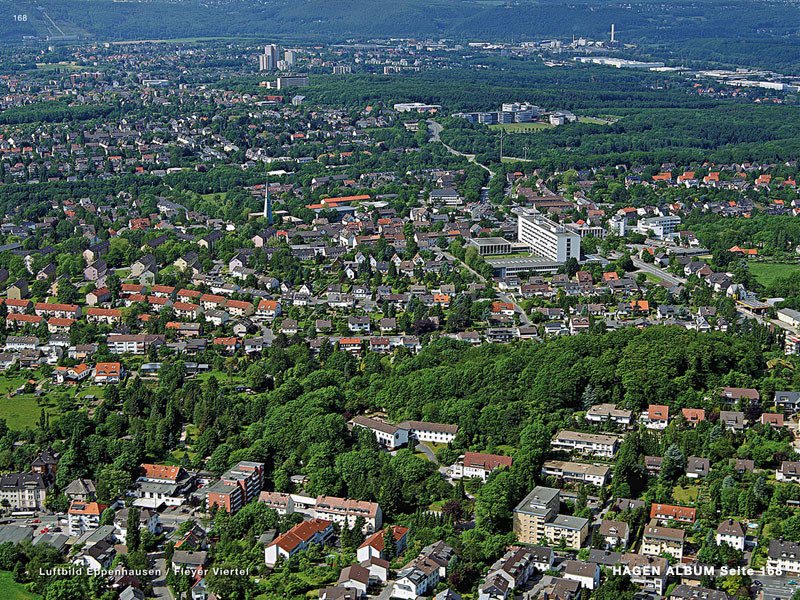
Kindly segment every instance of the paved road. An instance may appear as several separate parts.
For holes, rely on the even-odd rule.
[[[162,553],[152,554],[153,562],[153,567],[161,573],[152,583],[153,587],[153,594],[155,598],[166,600],[175,600],[169,588],[166,583],[166,564]]]
[[[797,579],[787,576],[774,576],[765,575],[752,577],[762,582],[762,593],[761,600],[789,600],[800,585],[789,585],[788,581],[797,581]]]
[[[377,600],[390,600],[394,582],[394,580],[389,580],[386,585],[383,589],[378,595],[374,597]]]
[[[443,129],[443,126],[437,122],[432,120],[428,120],[428,128],[430,135],[430,141],[440,142],[450,153],[466,158],[470,162],[475,164],[486,170],[490,174],[490,178],[496,174],[493,171],[483,164],[476,162],[474,154],[469,154],[458,151],[445,144],[440,138],[440,134]]]
[[[647,273],[654,275],[674,285],[682,285],[686,283],[686,279],[672,274],[667,271],[656,266],[655,265],[643,262],[639,259],[633,258],[633,263],[636,268]]]

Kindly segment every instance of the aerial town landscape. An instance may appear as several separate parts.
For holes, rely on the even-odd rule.
[[[453,4],[386,3],[371,23],[360,0],[330,7],[302,0],[303,19],[279,3],[112,2],[93,0],[96,18],[87,21],[75,0],[17,6],[0,36],[0,600],[460,600],[800,600],[800,62],[800,6],[754,0],[621,5],[596,0],[571,6],[463,0],[480,18],[464,19]],[[250,31],[272,9],[271,35]],[[723,20],[713,38],[704,24],[716,14]],[[288,31],[297,18],[308,30]]]

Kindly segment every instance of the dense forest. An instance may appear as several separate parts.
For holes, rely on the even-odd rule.
[[[726,164],[757,161],[766,163],[793,160],[800,151],[799,130],[794,116],[796,108],[788,106],[763,106],[729,104],[703,108],[660,109],[650,108],[631,109],[607,108],[602,114],[618,115],[619,120],[609,125],[603,125],[578,122],[526,134],[506,135],[503,142],[504,156],[522,157],[524,152],[540,166],[551,169],[586,168],[624,164],[631,166],[659,164],[669,162],[684,165],[709,162]],[[499,162],[500,134],[483,125],[472,124],[462,119],[446,119],[442,140],[457,150],[478,155],[481,163]]]
[[[630,5],[620,5],[599,0],[592,0],[571,4],[529,0],[500,6],[492,2],[451,0],[388,2],[365,0],[331,3],[320,0],[244,2],[200,2],[196,0],[176,2],[121,3],[108,0],[46,0],[42,2],[6,2],[5,14],[28,14],[28,20],[4,19],[0,28],[0,39],[20,40],[23,35],[55,33],[43,9],[65,34],[117,39],[181,38],[187,36],[255,36],[287,34],[297,38],[308,36],[331,38],[382,36],[481,38],[498,39],[581,35],[604,38],[612,22],[626,41],[684,41],[688,39],[778,36],[796,33],[798,8],[790,4],[730,0],[724,3],[679,1],[666,4],[648,2]],[[190,27],[186,22],[187,13],[191,15]]]

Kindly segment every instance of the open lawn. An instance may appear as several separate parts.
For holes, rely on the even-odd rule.
[[[48,413],[52,416],[58,413],[54,406],[43,404],[37,404],[36,400],[33,395],[24,395],[12,396],[10,399],[5,396],[0,396],[0,417],[5,418],[9,429],[22,430],[35,427],[38,422],[42,408],[45,408]]]
[[[14,581],[11,571],[4,571],[0,570],[0,589],[3,600],[38,600],[42,597],[26,590],[24,586]]]
[[[15,394],[15,390],[24,385],[27,379],[21,376],[9,377],[0,375],[0,418],[5,418],[10,429],[22,430],[36,425],[43,407],[52,415],[58,412],[49,397],[41,399],[43,404],[38,404],[33,394]]]
[[[231,379],[226,371],[212,370],[208,372],[198,374],[197,379],[205,384],[213,375],[221,386],[225,386],[232,382],[233,385],[240,385],[245,383],[244,375],[240,373],[234,373],[232,379]]]
[[[687,505],[695,502],[699,495],[699,488],[696,486],[690,486],[685,489],[679,486],[675,486],[673,493],[673,497],[676,503],[680,505]]]
[[[654,274],[649,272],[644,272],[646,279],[648,282],[657,284],[663,280],[662,278],[657,275]]]
[[[501,130],[507,133],[533,133],[554,127],[548,123],[542,122],[532,122],[530,123],[509,123],[489,125],[490,129],[495,130]]]
[[[593,124],[609,124],[609,121],[601,119],[594,117],[584,116],[580,116],[578,120],[582,123]]]
[[[795,272],[800,272],[800,263],[795,263],[791,264],[781,263],[760,262],[750,261],[748,267],[751,273],[756,277],[757,281],[763,285],[767,286],[779,278],[786,277]]]

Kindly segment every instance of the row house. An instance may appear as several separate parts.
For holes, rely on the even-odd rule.
[[[33,302],[28,299],[17,299],[10,298],[2,300],[6,307],[9,314],[29,314],[33,306]]]
[[[114,354],[123,354],[127,353],[136,354],[144,354],[148,352],[151,346],[159,346],[164,344],[166,340],[165,336],[160,334],[110,334],[107,338],[108,351]]]
[[[121,311],[116,309],[93,307],[89,307],[85,309],[85,315],[88,322],[105,324],[110,325],[115,325],[120,323],[122,319]]]
[[[55,303],[37,302],[34,307],[34,314],[41,317],[46,317],[69,318],[76,319],[80,317],[81,311],[79,306],[70,304]]]
[[[177,317],[186,319],[195,320],[199,314],[200,306],[196,304],[181,302],[175,302],[172,307],[174,312]]]
[[[43,317],[34,315],[12,313],[7,315],[5,325],[7,329],[13,329],[22,328],[29,325],[37,328],[43,321]]]
[[[696,516],[696,510],[695,508],[653,503],[651,506],[650,518],[662,521],[670,521],[672,520],[690,524],[695,522]]]

